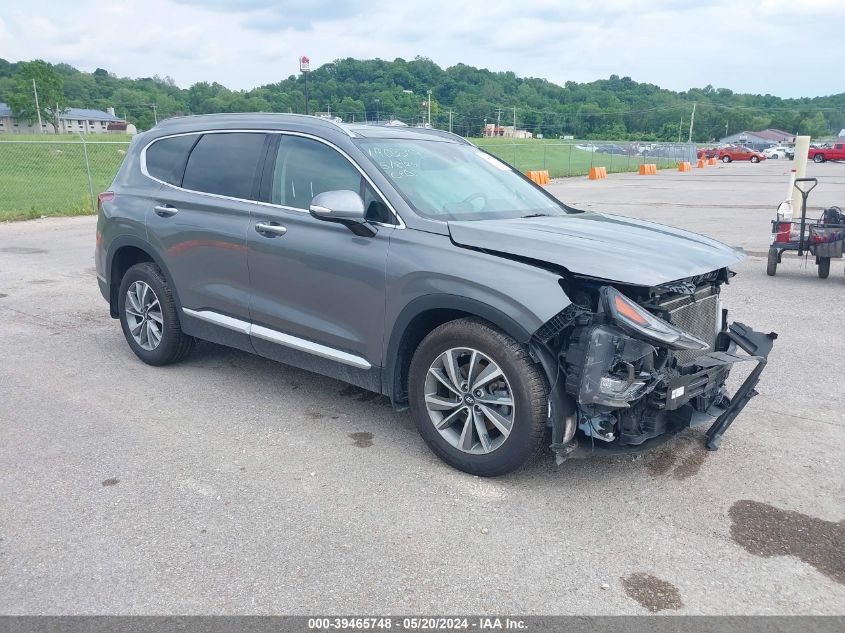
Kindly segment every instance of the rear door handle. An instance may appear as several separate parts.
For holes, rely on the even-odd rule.
[[[155,213],[161,217],[170,217],[178,213],[178,209],[168,204],[158,205],[154,207]]]
[[[283,235],[287,232],[287,228],[277,223],[271,222],[267,223],[263,222],[255,223],[255,231],[266,237],[274,237]]]

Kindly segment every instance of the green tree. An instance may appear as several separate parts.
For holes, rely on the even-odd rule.
[[[826,120],[822,112],[817,112],[812,116],[808,116],[802,119],[798,127],[798,133],[802,135],[808,135],[812,137],[820,137],[829,133],[829,128]]]
[[[50,64],[42,60],[35,60],[30,62],[21,63],[15,77],[15,88],[7,95],[8,103],[15,117],[25,119],[32,123],[36,122],[39,118],[39,109],[41,119],[50,122],[53,126],[55,134],[59,132],[59,116],[66,108],[66,100],[63,88],[63,78]],[[36,109],[36,102],[33,86],[33,81],[37,89],[39,107]]]

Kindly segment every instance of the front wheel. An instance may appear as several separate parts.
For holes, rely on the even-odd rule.
[[[819,257],[817,263],[817,273],[819,278],[824,279],[828,278],[830,270],[830,257]]]
[[[752,156],[750,160],[752,164],[753,163],[759,163],[760,161],[759,157],[755,156]]]
[[[816,154],[813,158],[814,163],[824,163],[825,159],[824,155],[820,154]]]
[[[766,272],[768,276],[775,276],[776,274],[778,263],[778,249],[774,248],[770,248],[768,252],[767,267]]]
[[[540,450],[545,433],[548,405],[548,383],[539,365],[532,360],[525,346],[481,319],[459,319],[439,326],[424,339],[415,352],[410,367],[408,388],[411,411],[420,434],[435,454],[452,467],[478,476],[495,476],[505,474],[523,465]]]
[[[731,160],[730,156],[726,156],[728,155],[724,156],[721,159],[723,163],[727,163],[726,164],[731,162]]]
[[[150,261],[133,265],[125,274],[121,282],[118,297],[118,305],[121,326],[127,342],[135,354],[145,363],[157,366],[165,365],[180,361],[190,353],[194,346],[194,339],[182,332],[176,305],[169,284],[159,268]]]

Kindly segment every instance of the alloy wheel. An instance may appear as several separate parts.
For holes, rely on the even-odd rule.
[[[473,454],[486,454],[496,450],[506,441],[512,430],[515,418],[515,406],[513,394],[508,380],[501,368],[486,354],[471,348],[452,348],[439,355],[430,366],[425,381],[425,405],[432,423],[444,439],[460,451]]]
[[[137,344],[144,350],[151,351],[157,348],[161,341],[163,329],[163,317],[160,302],[151,287],[143,281],[136,281],[129,286],[126,296],[125,310],[127,323],[130,333]]]

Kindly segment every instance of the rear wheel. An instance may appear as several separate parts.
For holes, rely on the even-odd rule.
[[[828,278],[830,270],[830,258],[826,257],[820,257],[817,261],[817,269],[818,277],[822,279]]]
[[[821,154],[817,154],[813,157],[813,161],[816,163],[821,163],[825,162],[825,156]]]
[[[119,316],[124,336],[135,354],[147,364],[159,366],[178,362],[188,355],[194,346],[194,339],[182,332],[176,305],[167,281],[157,266],[149,261],[132,266],[126,273],[121,282],[118,297]]]
[[[721,158],[721,159],[723,163],[730,163],[731,161],[731,157],[726,155]]]
[[[452,467],[478,476],[495,476],[507,473],[523,465],[537,453],[542,444],[547,420],[548,388],[545,376],[522,344],[480,319],[459,319],[436,328],[420,344],[411,362],[408,387],[411,411],[420,434],[435,454]]]
[[[770,248],[768,252],[767,267],[766,272],[768,276],[775,276],[776,274],[778,263],[778,250],[774,248]]]

